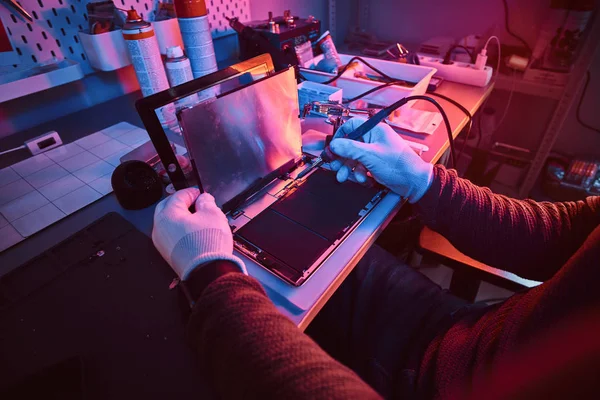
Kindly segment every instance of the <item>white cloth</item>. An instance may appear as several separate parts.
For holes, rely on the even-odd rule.
[[[241,259],[233,255],[233,237],[226,217],[217,206],[213,197],[208,193],[201,194],[197,188],[188,188],[177,192],[159,203],[155,210],[152,237],[153,242],[160,253],[181,279],[185,280],[193,269],[211,261],[222,260],[229,260],[237,264],[243,272],[247,274],[245,266]],[[196,212],[192,214],[188,209],[195,203]]]
[[[338,129],[330,145],[331,151],[343,159],[335,160],[330,164],[332,169],[336,171],[338,181],[343,182],[353,173],[356,180],[362,183],[367,181],[367,170],[375,180],[400,195],[407,198],[410,203],[415,203],[422,197],[429,188],[433,179],[433,165],[422,160],[400,136],[389,126],[385,124],[380,124],[363,136],[363,142],[340,138],[350,133],[363,123],[365,119],[356,117],[349,120]]]

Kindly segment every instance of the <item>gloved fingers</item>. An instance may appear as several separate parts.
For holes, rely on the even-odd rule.
[[[201,193],[196,200],[195,206],[196,208],[196,212],[203,211],[205,211],[213,209],[218,209],[214,197],[208,193]]]
[[[353,131],[359,126],[367,120],[361,117],[353,117],[338,128],[333,138],[344,138]]]
[[[355,167],[354,172],[354,174],[356,181],[362,184],[366,183],[368,178],[367,173],[367,169],[362,164],[358,163]]]
[[[189,209],[196,200],[200,192],[198,188],[187,188],[178,191],[165,200],[166,202],[164,208],[190,213]]]
[[[343,165],[345,160],[337,159],[332,161],[329,164],[330,168],[334,171],[338,171]]]
[[[163,211],[169,198],[170,197],[167,197],[161,201],[156,205],[154,215],[155,218]]]
[[[347,180],[353,172],[354,169],[357,164],[357,162],[353,160],[345,160],[344,164],[341,166],[336,175],[336,177],[340,183],[341,183]]]
[[[342,183],[346,181],[351,173],[351,169],[348,165],[344,164],[340,168],[337,172],[336,177],[338,181],[338,182]]]
[[[330,148],[334,153],[342,158],[351,159],[366,164],[366,162],[372,149],[371,148],[371,144],[356,141],[347,139],[343,139],[335,139],[330,143]]]

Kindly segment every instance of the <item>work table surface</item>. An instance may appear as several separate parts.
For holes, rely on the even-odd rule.
[[[299,310],[291,311],[289,307],[278,299],[278,289],[267,290],[274,303],[302,329],[306,327],[372,244],[398,211],[402,202],[399,196],[390,193],[369,215],[313,277],[319,284],[308,281],[303,289],[297,291],[301,297],[310,292],[311,303]],[[125,210],[119,204],[112,193],[36,234],[17,245],[0,253],[0,276],[5,274],[85,227],[109,212],[117,212],[127,219],[139,230],[149,236],[152,230],[154,206],[138,211]],[[0,148],[4,149],[20,146],[26,140],[55,129],[61,136],[64,142],[68,143],[122,121],[143,127],[134,107],[135,100],[140,97],[140,93],[136,92],[47,123],[0,140]],[[493,84],[485,88],[480,88],[446,82],[438,89],[438,93],[448,96],[459,102],[473,113],[480,107],[492,90]],[[411,135],[408,139],[427,145],[430,149],[423,154],[423,160],[436,163],[447,149],[449,142],[444,126],[440,126],[432,136]],[[457,136],[469,120],[459,109],[442,99],[436,99],[444,108],[448,115],[453,131],[453,136]],[[0,169],[29,157],[24,150],[4,157],[0,161]],[[431,111],[436,109],[427,102],[420,101],[415,107]],[[284,290],[294,297],[296,289],[287,285]]]

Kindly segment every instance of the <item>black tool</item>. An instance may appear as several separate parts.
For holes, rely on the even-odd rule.
[[[267,52],[270,53],[278,68],[299,64],[295,48],[296,46],[310,41],[315,55],[320,54],[320,49],[316,44],[320,36],[321,22],[313,17],[305,18],[293,17],[290,10],[286,10],[283,17],[274,17],[270,11],[268,21],[252,21],[242,24],[235,18],[230,19],[226,16],[232,28],[238,33],[239,49],[239,56],[242,61]]]
[[[268,53],[271,55],[276,71],[279,71],[291,65],[297,64],[295,57],[295,53],[292,53],[293,57],[286,56],[282,50],[274,45],[268,38],[264,36],[264,33],[240,22],[238,18],[230,18],[225,16],[231,26],[238,34],[240,39],[240,43],[245,42],[250,43],[245,47],[252,46],[254,50],[252,52],[247,51],[248,55],[244,55],[241,59],[247,59],[253,56],[250,53],[260,55],[258,54]]]

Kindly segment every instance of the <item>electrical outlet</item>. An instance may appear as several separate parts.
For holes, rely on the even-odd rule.
[[[476,69],[474,64],[454,61],[449,64],[443,64],[443,59],[424,55],[419,55],[419,59],[420,65],[436,68],[437,70],[435,76],[444,78],[445,80],[460,83],[481,87],[485,86],[490,82],[493,72],[493,68],[486,66],[482,69]]]
[[[62,145],[62,141],[59,135],[56,131],[51,131],[25,142],[25,144],[32,154],[35,155],[52,149]]]

